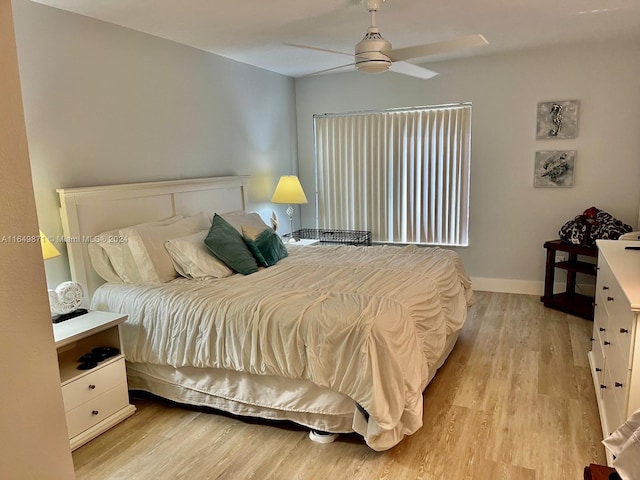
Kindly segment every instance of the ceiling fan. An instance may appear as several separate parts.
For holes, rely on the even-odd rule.
[[[408,62],[408,60],[486,45],[488,41],[480,34],[466,36],[451,40],[403,48],[393,50],[391,44],[383,38],[376,23],[376,13],[385,0],[364,0],[371,17],[371,24],[365,36],[355,47],[354,62],[313,73],[312,75],[323,73],[353,65],[358,71],[368,73],[381,73],[390,69],[395,72],[420,78],[429,79],[438,73]],[[291,46],[351,56],[351,54],[337,51],[303,45],[287,43]]]

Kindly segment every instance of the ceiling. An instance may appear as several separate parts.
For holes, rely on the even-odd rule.
[[[293,77],[298,77],[352,62],[352,58],[333,53],[295,48],[284,43],[294,43],[350,53],[367,31],[369,16],[362,0],[178,0],[34,0],[40,3],[77,13],[174,41],[245,63]],[[384,37],[392,44],[394,49],[452,39],[460,36],[482,33],[490,45],[445,56],[423,58],[412,61],[428,67],[430,61],[518,50],[532,47],[640,35],[640,0],[386,0],[377,15],[377,22]]]

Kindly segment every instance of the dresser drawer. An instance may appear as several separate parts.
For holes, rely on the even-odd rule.
[[[91,400],[114,388],[115,386],[126,383],[126,378],[125,361],[123,355],[117,360],[103,366],[99,366],[91,370],[88,370],[86,374],[71,381],[62,386],[63,399],[66,411],[69,412],[78,406]]]
[[[617,367],[627,370],[630,368],[631,346],[631,336],[633,321],[633,316],[630,311],[625,314],[619,314],[618,317],[610,319],[609,324],[608,339],[610,342],[612,353],[616,358]]]
[[[617,399],[617,393],[614,387],[614,383],[608,367],[605,369],[604,382],[600,386],[603,409],[605,423],[606,423],[607,431],[603,433],[607,436],[614,432],[627,418],[622,419],[622,416],[618,408]]]
[[[609,329],[613,328],[612,322],[618,322],[623,317],[627,319],[632,316],[629,303],[619,284],[612,280],[607,286],[603,286],[600,292],[600,301],[604,304],[608,314],[609,320]],[[630,324],[632,320],[628,320]]]
[[[597,335],[594,334],[596,339],[592,345],[592,350],[591,355],[593,364],[592,366],[595,371],[595,376],[597,380],[597,384],[600,385],[604,383],[604,371],[606,363],[603,353],[602,346],[597,339]],[[601,393],[598,387],[595,392],[600,396]]]
[[[616,281],[612,272],[610,268],[604,259],[599,255],[598,262],[597,278],[596,287],[596,298],[599,294],[606,299],[608,293],[613,285],[617,285],[617,281]]]
[[[629,386],[628,384],[629,374],[629,370],[625,370],[622,372],[612,373],[613,388],[614,396],[620,417],[619,424],[618,426],[625,422],[629,416],[627,413],[627,402]]]
[[[605,308],[601,303],[597,303],[595,309],[595,316],[592,336],[593,340],[593,349],[595,350],[597,345],[600,349],[600,354],[602,357],[606,357],[607,348],[610,343],[608,336],[609,327],[608,326],[608,316]]]
[[[128,395],[127,384],[123,383],[77,407],[67,412],[66,418],[69,437],[71,438],[77,435],[100,422],[121,409],[127,407],[129,400]]]
[[[600,295],[598,294],[596,297],[596,302],[595,306],[594,315],[593,338],[597,341],[601,341],[606,339],[606,334],[609,330],[608,321],[609,323],[608,314]]]

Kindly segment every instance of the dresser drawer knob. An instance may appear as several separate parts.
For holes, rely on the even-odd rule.
[[[615,382],[615,387],[623,387],[623,384],[619,382]]]
[[[609,287],[607,286],[603,286],[602,289],[605,290],[609,290]]]
[[[614,301],[614,297],[612,297],[608,296],[607,299],[607,301],[612,302],[610,301]]]
[[[599,331],[602,332],[606,331],[606,329],[602,327],[599,327]]]
[[[97,387],[93,384],[90,384],[88,388],[91,390],[93,390]]]
[[[596,372],[602,372],[602,369],[597,367],[595,369]]]
[[[603,342],[605,346],[611,345],[612,344],[608,341],[605,341]]]
[[[607,388],[606,385],[602,384],[600,386],[601,389],[606,389]]]
[[[622,328],[620,328],[620,333],[629,333],[628,329]]]
[[[95,416],[99,414],[99,411],[98,410],[94,410],[90,413]]]

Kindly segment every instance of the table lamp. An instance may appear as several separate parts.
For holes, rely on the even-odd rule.
[[[293,236],[293,212],[294,214],[293,204],[304,204],[308,203],[307,199],[300,182],[297,176],[293,175],[285,175],[280,178],[271,200],[273,203],[284,204],[289,204],[286,212],[289,218],[290,223],[291,241],[294,241]]]
[[[42,250],[43,259],[48,260],[60,256],[60,252],[56,248],[49,240],[47,236],[45,236],[43,232],[39,231],[41,241],[40,242]]]

